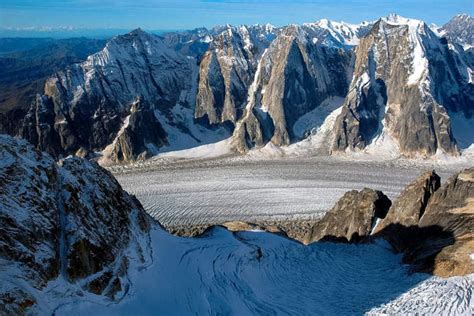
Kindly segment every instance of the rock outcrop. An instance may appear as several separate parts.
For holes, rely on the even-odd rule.
[[[31,308],[38,312],[47,305],[41,293],[46,291],[55,292],[54,288],[61,288],[66,296],[83,295],[88,292],[108,297],[112,300],[119,299],[127,293],[129,285],[128,270],[149,264],[151,260],[150,238],[149,232],[154,222],[145,212],[138,200],[126,193],[111,174],[96,164],[80,158],[68,158],[57,163],[47,154],[38,151],[25,141],[2,135],[0,139],[0,240],[0,264],[2,272],[2,281],[0,285],[0,314],[20,314],[31,312]]]
[[[393,204],[386,217],[376,228],[375,237],[382,237],[389,241],[396,251],[402,252],[404,262],[413,264],[413,270],[427,272],[444,277],[474,273],[474,263],[470,255],[474,252],[474,203],[474,167],[463,171],[450,178],[443,186],[439,187],[439,177],[433,172],[426,173],[413,182],[407,188]]]
[[[143,160],[155,154],[160,147],[167,144],[167,134],[156,117],[153,108],[145,102],[138,100],[131,106],[130,115],[125,119],[125,123],[112,144],[112,153],[110,157],[114,161],[130,162],[136,160]]]
[[[347,192],[325,216],[318,222],[314,225],[305,240],[305,243],[310,243],[316,241],[328,241],[357,242],[368,237],[371,233],[378,220],[384,219],[391,205],[391,200],[380,191],[375,191],[367,188],[360,191],[355,190]]]
[[[434,171],[426,172],[409,184],[393,203],[381,192],[368,189],[347,192],[325,216],[313,226],[302,242],[309,243],[317,241],[340,242],[370,242],[382,238],[388,241],[395,251],[403,254],[403,262],[409,264],[413,272],[425,272],[444,277],[474,273],[474,263],[472,256],[474,249],[474,167],[462,171],[450,178],[444,185],[440,187],[440,178]]]
[[[442,228],[443,232],[449,232],[454,240],[449,239],[445,241],[448,245],[441,249],[434,259],[433,273],[445,277],[455,275],[462,275],[474,273],[474,262],[472,256],[474,252],[474,168],[470,168],[459,173],[448,179],[445,185],[444,185],[432,195],[427,206],[424,214],[420,220],[418,226],[422,228],[426,228],[435,226]],[[434,236],[428,236],[425,248],[434,251],[436,246],[441,247],[444,245]],[[413,254],[416,258],[417,252],[416,250]]]
[[[380,221],[374,229],[374,233],[379,232],[391,224],[399,224],[406,227],[416,225],[418,224],[426,209],[430,198],[433,194],[441,186],[441,180],[434,170],[423,174],[407,186],[394,201],[386,217]]]

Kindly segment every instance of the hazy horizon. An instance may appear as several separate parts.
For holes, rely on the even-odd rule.
[[[41,37],[93,36],[97,37],[115,35],[140,27],[147,31],[160,32],[186,30],[202,27],[210,28],[219,25],[263,24],[268,23],[277,26],[317,21],[323,18],[335,21],[344,21],[350,23],[359,23],[363,21],[371,21],[391,13],[396,13],[405,17],[421,19],[428,23],[442,25],[455,15],[463,13],[472,14],[474,7],[472,0],[440,0],[434,5],[433,1],[423,0],[415,2],[407,0],[396,1],[384,0],[375,2],[366,0],[344,0],[337,3],[317,0],[265,0],[261,1],[251,0],[137,0],[132,3],[122,0],[104,0],[99,2],[91,0],[46,0],[39,3],[33,0],[5,0],[0,5],[0,36]]]

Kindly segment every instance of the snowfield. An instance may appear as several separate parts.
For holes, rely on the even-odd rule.
[[[111,169],[125,190],[135,195],[151,215],[165,225],[206,224],[214,224],[232,220],[253,221],[320,218],[347,191],[353,189],[359,190],[365,187],[381,190],[393,200],[403,188],[425,170],[434,169],[439,173],[444,181],[452,174],[469,165],[469,163],[451,164],[420,162],[397,160],[379,161],[365,160],[351,160],[340,157],[319,156],[308,158],[253,158],[249,156],[216,159],[196,160],[169,158],[161,158],[135,167],[131,166]]]
[[[89,294],[81,301],[62,305],[55,311],[56,315],[257,315],[360,315],[366,313],[376,315],[399,313],[469,315],[474,304],[472,289],[474,285],[474,275],[460,278],[441,279],[424,274],[408,274],[408,267],[400,263],[401,257],[392,253],[385,242],[358,245],[348,244],[318,243],[307,246],[274,234],[259,232],[242,232],[233,234],[221,228],[215,228],[207,236],[200,238],[184,238],[173,236],[160,229],[155,229],[152,233],[154,263],[145,270],[137,271],[131,275],[132,285],[126,297],[119,303],[106,303]]]

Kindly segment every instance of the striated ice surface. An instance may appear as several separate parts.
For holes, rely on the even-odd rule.
[[[396,197],[403,188],[423,171],[435,168],[444,180],[462,167],[457,165],[447,166],[430,163],[421,163],[390,161],[360,161],[335,157],[289,158],[277,158],[273,159],[263,158],[240,157],[233,159],[211,159],[196,161],[177,161],[156,160],[147,167],[139,168],[128,167],[119,171],[115,169],[115,175],[125,190],[135,195],[151,215],[165,225],[222,223],[231,220],[255,221],[262,220],[305,219],[318,218],[331,208],[346,191],[366,187],[381,190],[391,198]],[[205,146],[196,151],[186,151],[181,154],[183,158],[196,157],[206,153]],[[259,154],[266,155],[272,154],[270,147],[267,151]]]

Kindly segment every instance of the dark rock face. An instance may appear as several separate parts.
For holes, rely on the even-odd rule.
[[[111,174],[97,165],[80,158],[70,158],[56,164],[50,156],[36,150],[27,142],[0,135],[0,162],[2,170],[0,177],[0,258],[4,262],[2,270],[2,283],[0,287],[0,313],[23,313],[32,305],[36,304],[41,309],[41,298],[29,289],[45,290],[51,282],[73,282],[83,290],[117,299],[127,292],[128,282],[127,271],[132,264],[146,264],[150,260],[149,233],[153,222],[136,199],[124,192]],[[21,282],[17,281],[26,278]]]
[[[421,218],[419,224],[420,227],[428,227],[436,225],[449,232],[454,236],[454,242],[452,245],[445,248],[436,256],[434,264],[434,273],[442,276],[461,275],[474,273],[474,263],[471,256],[474,251],[474,167],[463,171],[448,179],[447,183],[434,193],[430,199],[424,214]],[[436,244],[436,238],[432,243]]]
[[[23,141],[19,144],[11,138],[0,136],[0,235],[0,253],[2,272],[2,281],[0,287],[0,313],[5,314],[24,313],[24,304],[37,303],[33,293],[16,285],[16,277],[22,274],[34,288],[40,289],[45,287],[49,281],[59,276],[60,261],[58,248],[60,235],[59,208],[56,191],[60,177],[52,159],[34,150]]]
[[[227,121],[235,124],[237,120],[241,118],[247,99],[248,89],[253,80],[256,70],[258,61],[274,36],[275,29],[270,27],[257,26],[227,27],[214,37],[200,63],[199,80],[196,102],[195,117],[199,118],[206,117],[210,124],[222,123]]]
[[[357,242],[369,236],[378,219],[385,218],[391,204],[390,200],[380,191],[375,191],[367,188],[360,191],[355,190],[347,192],[323,218],[312,227],[311,231],[305,240],[305,243],[310,243],[316,241],[330,241]]]
[[[166,133],[157,119],[151,106],[139,100],[132,106],[130,115],[128,118],[128,124],[118,136],[114,142],[112,157],[114,161],[128,162],[147,158],[156,152],[156,149],[167,143]]]
[[[380,236],[389,241],[396,251],[402,252],[404,262],[413,264],[413,270],[427,272],[444,277],[474,273],[474,265],[471,256],[474,250],[474,203],[474,168],[463,171],[450,178],[445,185],[439,188],[439,178],[434,172],[426,173],[413,182],[407,188],[394,203],[387,216],[376,228],[375,237]]]
[[[429,201],[434,192],[439,189],[441,181],[439,176],[434,171],[430,171],[423,174],[406,187],[394,202],[385,218],[379,222],[374,231],[375,234],[391,224],[399,224],[408,227],[418,224],[425,211]]]
[[[58,135],[55,130],[55,121],[54,106],[49,98],[45,96],[37,95],[35,102],[33,102],[29,110],[23,119],[23,123],[19,130],[19,135],[23,138],[29,140],[30,143],[56,157],[64,152],[61,145],[61,141],[68,138],[66,133]]]
[[[354,75],[343,109],[336,122],[336,130],[333,149],[339,151],[364,148],[375,140],[377,136],[383,135],[392,138],[399,148],[401,153],[407,156],[421,155],[428,156],[435,154],[438,149],[451,154],[458,154],[458,149],[452,133],[448,112],[462,112],[467,117],[471,116],[473,100],[471,91],[472,87],[463,73],[465,69],[459,66],[463,57],[455,51],[449,49],[446,42],[439,38],[422,21],[408,20],[395,15],[378,21],[360,43],[356,50],[356,57]]]

